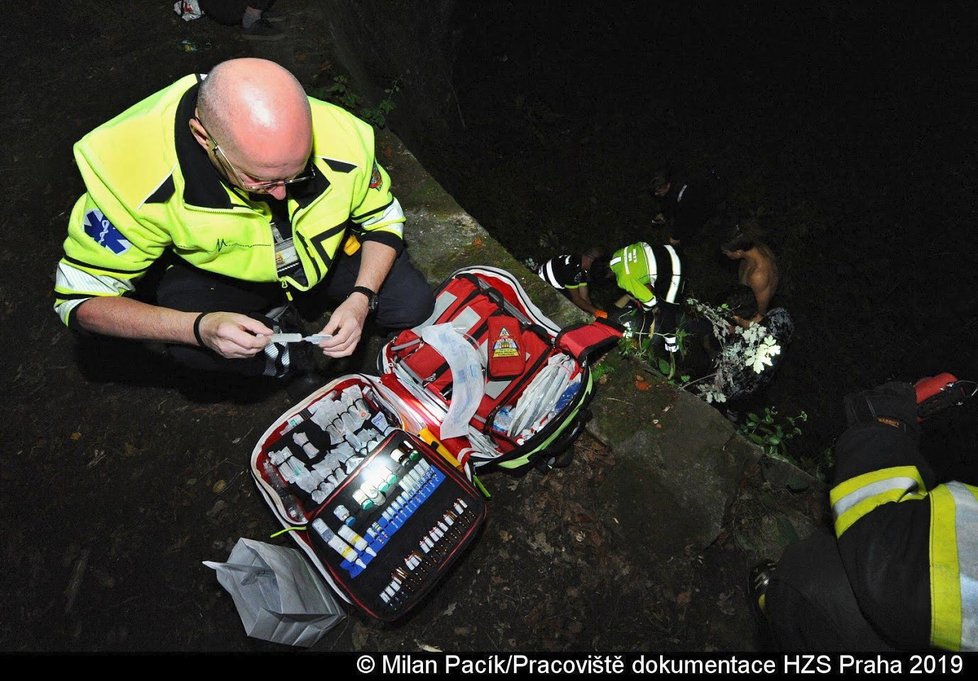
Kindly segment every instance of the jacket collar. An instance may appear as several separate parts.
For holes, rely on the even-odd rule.
[[[174,136],[177,158],[184,180],[183,201],[189,205],[215,209],[232,209],[232,204],[224,183],[223,179],[211,163],[206,152],[198,143],[191,133],[189,122],[195,112],[200,79],[198,75],[198,82],[188,89],[181,98],[176,110]]]

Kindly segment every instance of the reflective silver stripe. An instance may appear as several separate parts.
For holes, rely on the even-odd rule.
[[[670,257],[672,265],[672,275],[670,285],[667,293],[665,297],[666,301],[670,303],[675,303],[680,291],[681,277],[681,261],[674,247],[670,245],[666,245],[665,247]]]
[[[558,289],[562,289],[564,288],[557,280],[553,272],[553,265],[552,267],[553,260],[551,259],[545,263],[541,276],[545,281],[553,287]]]
[[[129,281],[106,275],[94,275],[79,269],[61,260],[57,266],[55,286],[56,292],[71,292],[96,295],[120,295],[134,290],[134,285]]]
[[[625,274],[631,275],[630,267],[629,266],[631,260],[634,266],[634,261],[637,257],[635,254],[634,249],[630,249],[626,247],[622,253],[622,260],[623,270]]]
[[[405,220],[405,216],[401,206],[395,197],[391,204],[380,214],[371,217],[360,223],[362,227],[368,229],[376,225],[383,225],[376,228],[391,232],[403,237],[403,224]]]
[[[652,249],[650,245],[646,243],[642,244],[647,264],[647,269],[649,276],[650,284],[654,284],[657,274],[657,263]]]
[[[105,275],[97,276],[88,273],[62,261],[56,269],[55,290],[56,303],[54,309],[63,323],[67,325],[72,310],[90,298],[61,300],[61,296],[70,293],[85,295],[92,297],[101,296],[114,297],[135,289],[134,285],[129,281]]]
[[[427,319],[417,326],[412,329],[419,337],[422,328],[435,323],[450,306],[454,305],[457,300],[457,296],[447,291],[443,291],[435,297],[435,305],[431,315]]]
[[[54,309],[63,323],[67,326],[70,315],[73,309],[90,298],[85,298],[83,299],[72,299],[55,305]]]
[[[269,343],[264,349],[265,360],[263,372],[263,376],[274,377],[283,377],[288,371],[290,363],[289,348],[286,344],[281,351],[277,343]]]
[[[900,476],[879,481],[865,485],[841,498],[832,505],[833,517],[837,519],[855,505],[868,498],[894,490],[899,490],[909,493],[918,490],[917,481],[910,477]]]
[[[688,187],[688,184],[682,186],[682,188],[679,192],[677,196],[677,203],[681,201],[685,192]]]
[[[978,650],[978,501],[973,490],[960,482],[951,482],[946,485],[954,500],[955,506],[955,530],[957,545],[961,601],[961,650]]]
[[[648,273],[649,281],[647,287],[652,296],[650,300],[642,303],[643,310],[649,311],[655,308],[658,303],[658,299],[655,293],[654,286],[657,274],[657,263],[652,249],[650,245],[643,242],[641,245],[646,261],[646,272]]]

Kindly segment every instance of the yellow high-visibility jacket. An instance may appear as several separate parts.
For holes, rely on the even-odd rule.
[[[351,226],[362,240],[375,240],[402,250],[404,213],[391,192],[389,174],[375,161],[373,128],[343,109],[311,98],[313,147],[310,163],[316,169],[314,178],[288,187],[287,207],[292,234],[301,269],[282,276],[277,273],[271,211],[267,203],[225,182],[191,134],[188,121],[194,114],[200,76],[189,75],[142,101],[84,136],[74,147],[75,159],[87,189],[71,211],[63,256],[56,270],[55,309],[64,323],[73,327],[74,311],[81,302],[95,296],[118,296],[131,292],[153,263],[168,249],[199,269],[251,282],[281,282],[283,287],[306,291],[324,279]]]
[[[636,242],[616,251],[611,257],[609,266],[615,276],[617,286],[633,296],[646,310],[650,310],[656,306],[659,298],[670,304],[677,303],[684,287],[681,256],[672,245],[652,246],[643,242]]]

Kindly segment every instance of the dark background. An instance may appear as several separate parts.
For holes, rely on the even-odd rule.
[[[948,370],[962,378],[978,378],[976,282],[975,120],[978,113],[978,61],[974,48],[978,11],[970,3],[891,4],[841,3],[569,3],[486,2],[457,9],[452,83],[458,117],[453,138],[432,140],[423,122],[392,115],[391,124],[451,194],[517,257],[534,261],[597,244],[610,250],[638,240],[659,241],[666,235],[649,221],[657,209],[647,188],[653,172],[667,162],[688,173],[718,169],[729,191],[725,214],[689,248],[692,293],[717,304],[736,280],[736,266],[719,254],[719,244],[734,223],[757,226],[780,257],[783,276],[779,297],[796,322],[795,337],[772,387],[749,407],[775,406],[784,416],[804,411],[811,417],[790,449],[801,463],[826,469],[831,445],[843,426],[842,395],[890,380],[910,380]]]

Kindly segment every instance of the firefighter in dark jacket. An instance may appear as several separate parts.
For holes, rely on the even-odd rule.
[[[597,248],[590,248],[581,255],[560,255],[546,261],[537,268],[537,274],[545,281],[564,295],[579,308],[585,312],[599,318],[607,318],[607,313],[592,302],[588,286],[590,268],[596,259],[603,256],[603,252]]]
[[[705,225],[721,210],[725,193],[717,172],[713,171],[688,179],[679,178],[670,168],[658,171],[652,178],[651,189],[654,198],[661,208],[652,221],[656,224],[667,224],[670,245],[687,247],[702,231]]]
[[[978,471],[958,470],[959,479],[941,481],[920,451],[919,404],[932,393],[939,400],[949,393],[934,393],[934,380],[926,379],[915,384],[896,382],[845,397],[848,428],[837,442],[835,484],[830,493],[835,536],[822,532],[787,548],[779,564],[767,563],[756,567],[752,574],[753,595],[766,617],[775,643],[784,650],[978,650]],[[963,382],[948,382],[943,389],[961,391]]]

